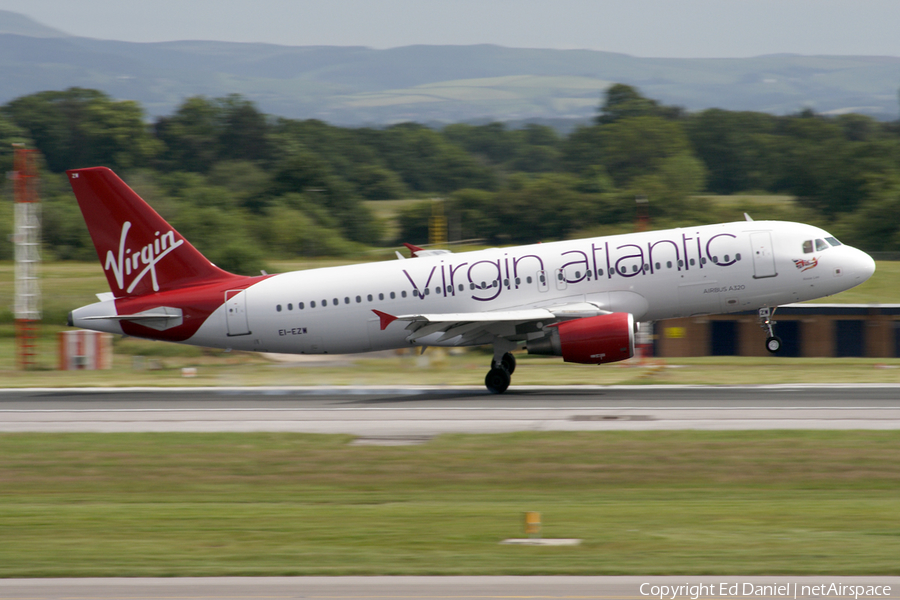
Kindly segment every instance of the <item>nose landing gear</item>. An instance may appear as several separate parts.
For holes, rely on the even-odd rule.
[[[758,316],[760,327],[767,331],[768,336],[765,343],[766,349],[773,354],[778,353],[781,349],[783,340],[774,333],[774,326],[777,322],[772,320],[777,307],[763,307],[758,310]]]

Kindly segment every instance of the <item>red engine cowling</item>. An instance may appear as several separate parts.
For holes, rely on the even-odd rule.
[[[545,354],[562,356],[566,362],[589,364],[599,364],[620,361],[633,357],[635,348],[635,330],[633,316],[629,313],[614,313],[610,314],[584,318],[561,322],[550,326],[552,328],[546,337],[528,342],[527,349],[530,354]]]

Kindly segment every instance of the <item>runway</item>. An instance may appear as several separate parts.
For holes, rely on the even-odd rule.
[[[444,433],[490,433],[524,431],[647,430],[684,429],[729,430],[756,429],[900,429],[900,385],[803,385],[751,386],[520,386],[502,395],[492,395],[477,387],[384,387],[156,388],[120,388],[0,390],[0,432],[163,432],[278,431],[351,434],[389,443],[391,439],[401,443]]]
[[[706,387],[662,386],[566,387],[520,387],[498,397],[473,387],[311,388],[54,389],[0,390],[0,432],[102,431],[286,431],[354,434],[372,443],[413,443],[443,432],[484,432],[573,430],[826,428],[900,429],[900,386],[796,386]],[[535,600],[573,598],[613,600],[652,600],[660,597],[661,586],[684,586],[662,596],[671,600],[714,599],[737,596],[761,599],[855,597],[803,589],[826,584],[869,586],[873,591],[858,598],[900,598],[900,577],[777,576],[779,577],[718,576],[636,577],[540,576],[518,577],[345,577],[0,579],[0,599],[39,600],[78,598],[83,600],[264,599],[468,599],[528,598]],[[523,548],[523,560],[535,560],[534,548]],[[721,584],[736,585],[737,593],[722,592]],[[716,586],[696,595],[690,586]],[[769,586],[760,593],[755,586]]]
[[[419,599],[463,600],[524,598],[535,600],[583,599],[622,600],[681,600],[690,598],[708,600],[737,596],[762,600],[792,598],[820,598],[827,595],[843,598],[858,598],[868,600],[897,600],[900,589],[900,577],[880,576],[865,577],[805,576],[784,577],[735,576],[651,577],[626,576],[614,577],[593,576],[461,577],[299,577],[171,578],[155,579],[145,578],[0,580],[0,598],[38,600],[73,598],[81,600],[207,600],[211,598],[285,600],[297,598],[358,600]],[[844,586],[854,588],[848,593],[824,594],[832,584],[845,593]]]

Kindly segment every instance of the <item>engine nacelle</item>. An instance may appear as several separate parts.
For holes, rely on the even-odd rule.
[[[528,354],[542,354],[562,356],[564,361],[585,364],[599,364],[620,361],[633,357],[635,350],[635,327],[633,316],[629,313],[613,313],[610,314],[565,321],[549,326],[550,331],[545,337],[529,341],[527,345]]]

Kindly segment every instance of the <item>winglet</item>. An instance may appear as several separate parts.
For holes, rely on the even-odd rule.
[[[422,251],[424,249],[408,243],[403,243],[403,245],[409,249],[412,257],[416,257],[418,253]]]
[[[380,328],[382,331],[386,329],[387,326],[397,319],[397,317],[381,311],[373,309],[372,312],[378,316],[380,320]]]

